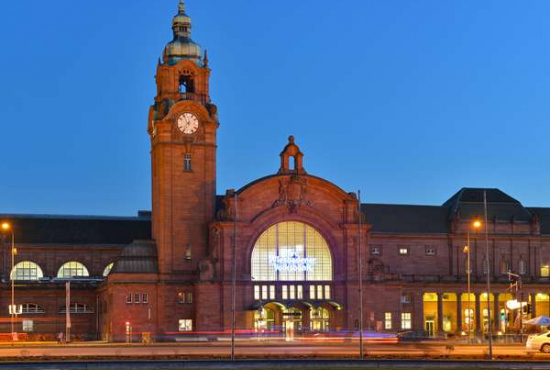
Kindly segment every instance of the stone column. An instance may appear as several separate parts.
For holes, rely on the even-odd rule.
[[[494,298],[493,313],[494,320],[493,323],[493,331],[495,335],[500,329],[499,330],[500,322],[500,314],[499,301],[499,297],[500,293],[493,293]]]
[[[437,331],[439,336],[441,336],[444,334],[443,327],[443,293],[437,293]]]
[[[424,296],[423,292],[419,292],[419,293],[414,295],[414,299],[415,305],[414,303],[413,325],[413,330],[423,331],[425,330],[424,325],[424,317],[423,296]],[[398,328],[401,324],[400,321],[400,317],[396,317],[399,323]]]
[[[457,327],[456,332],[459,336],[461,334],[462,330],[462,293],[456,293],[457,301],[456,307],[457,309]]]
[[[475,297],[475,332],[479,334],[480,333],[482,332],[481,310],[480,303],[480,294],[476,292],[477,293],[473,293]]]
[[[537,317],[536,304],[536,293],[530,293],[531,301],[531,317],[533,318]]]

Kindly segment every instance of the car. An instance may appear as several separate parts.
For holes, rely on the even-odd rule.
[[[529,350],[538,350],[544,353],[550,353],[550,331],[545,331],[547,332],[534,334],[529,335],[526,344],[526,348]]]

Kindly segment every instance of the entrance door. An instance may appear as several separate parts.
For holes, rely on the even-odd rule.
[[[425,322],[425,330],[429,337],[434,336],[435,328],[435,322],[432,318],[432,320],[428,320],[428,318]]]
[[[294,322],[293,320],[288,320],[286,321],[285,322],[285,337],[287,341],[292,341],[294,337],[295,333]]]
[[[297,331],[301,330],[302,322],[302,312],[295,308],[289,308],[283,312],[284,327],[284,331],[285,335],[287,341],[291,341],[295,336]]]

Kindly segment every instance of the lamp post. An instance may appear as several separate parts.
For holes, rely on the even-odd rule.
[[[16,309],[15,306],[15,287],[14,283],[15,279],[14,262],[16,251],[14,240],[14,233],[12,225],[6,222],[1,224],[2,231],[11,231],[11,269],[10,273],[11,287],[11,298],[10,315],[11,331],[12,341],[15,340],[15,330],[14,325]],[[14,276],[11,275],[14,274]]]
[[[470,246],[470,227],[468,227],[467,234],[467,244],[464,248],[463,252],[467,254],[467,274],[468,308],[468,318],[467,316],[468,322],[468,341],[471,345],[471,325],[472,321],[471,298],[471,269]],[[481,222],[478,220],[474,220],[471,225],[475,229],[481,228]]]
[[[490,276],[491,274],[489,254],[488,224],[488,214],[487,197],[486,190],[484,190],[484,206],[485,228],[485,236],[486,252],[487,274],[486,282],[487,288],[487,302],[488,324],[488,331],[489,353],[489,360],[493,361],[493,352],[492,333],[491,310],[490,298],[491,294]]]

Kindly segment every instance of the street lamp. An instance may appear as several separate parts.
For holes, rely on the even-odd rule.
[[[467,244],[464,248],[463,252],[467,254],[467,270],[466,268],[467,276],[468,306],[468,317],[467,315],[468,323],[468,340],[471,345],[471,325],[472,321],[471,298],[471,275],[470,242],[470,227],[468,227],[467,232]],[[481,221],[475,219],[470,226],[475,230],[479,229],[482,225]]]
[[[6,222],[1,224],[2,231],[11,231],[11,270],[10,274],[11,284],[11,304],[10,308],[11,322],[11,330],[12,340],[15,340],[16,335],[15,332],[14,325],[16,310],[15,306],[14,283],[15,277],[14,266],[14,262],[15,256],[17,252],[15,247],[14,238],[14,233],[12,225]]]

